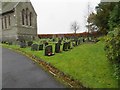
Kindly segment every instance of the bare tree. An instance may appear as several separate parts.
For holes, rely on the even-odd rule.
[[[74,32],[76,35],[76,33],[79,28],[79,25],[76,21],[72,23],[71,28]]]

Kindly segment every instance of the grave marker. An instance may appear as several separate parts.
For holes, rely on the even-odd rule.
[[[40,44],[39,46],[39,50],[43,50],[43,44]]]
[[[73,42],[72,41],[72,46],[75,47],[75,43]]]
[[[54,55],[52,52],[52,45],[47,45],[45,48],[45,56],[50,56]]]
[[[58,40],[58,42],[61,46],[62,44],[61,45],[62,40]]]
[[[68,46],[67,42],[64,42],[63,45],[63,51],[67,51],[68,50]]]
[[[32,44],[31,49],[31,50],[36,51],[38,50],[38,44]]]
[[[13,44],[11,40],[10,42],[9,40],[8,45],[12,45]]]
[[[83,42],[85,42],[85,39],[83,37]]]
[[[28,43],[28,46],[30,46],[34,43],[32,41],[28,41],[27,45]]]
[[[60,53],[60,43],[56,43],[55,46],[55,51],[56,53]]]
[[[68,44],[68,49],[71,49],[71,42],[66,43]]]
[[[20,44],[20,48],[26,48],[26,42],[25,41],[21,41]]]
[[[48,42],[43,43],[45,44],[46,47],[48,44]]]
[[[78,40],[75,40],[75,44],[77,47],[78,43]]]
[[[79,40],[78,40],[78,44],[79,46],[81,41]]]

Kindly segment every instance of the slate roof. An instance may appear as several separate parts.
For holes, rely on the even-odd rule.
[[[14,11],[14,9],[19,3],[20,2],[23,0],[16,0],[16,2],[2,2],[0,5],[1,5],[0,8],[0,15],[3,14],[7,13],[8,12]],[[32,4],[31,4],[30,0],[24,0],[24,2],[27,1],[25,2],[30,2],[31,6]],[[35,11],[33,7],[33,5],[32,7],[34,11]],[[37,16],[36,12],[35,13]],[[1,6],[2,6],[2,7],[1,8]]]
[[[2,14],[13,10],[19,2],[2,2]]]

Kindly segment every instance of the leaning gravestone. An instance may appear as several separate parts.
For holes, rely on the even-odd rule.
[[[31,49],[33,51],[37,51],[38,49],[38,44],[32,44]]]
[[[26,42],[25,41],[21,41],[20,44],[20,48],[26,48]]]
[[[45,56],[52,56],[53,55],[52,50],[52,45],[47,45],[45,48]]]
[[[39,50],[43,50],[43,44],[40,44],[39,46]]]
[[[63,51],[67,51],[68,50],[68,46],[67,42],[64,42],[63,45]]]
[[[29,41],[27,42],[28,46],[30,46],[34,43],[31,41]]]
[[[55,51],[56,53],[60,53],[60,43],[56,43],[55,46]]]

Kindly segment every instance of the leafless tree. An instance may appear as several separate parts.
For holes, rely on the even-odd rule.
[[[79,25],[76,21],[72,23],[71,28],[74,32],[76,35],[76,33],[79,28]]]

